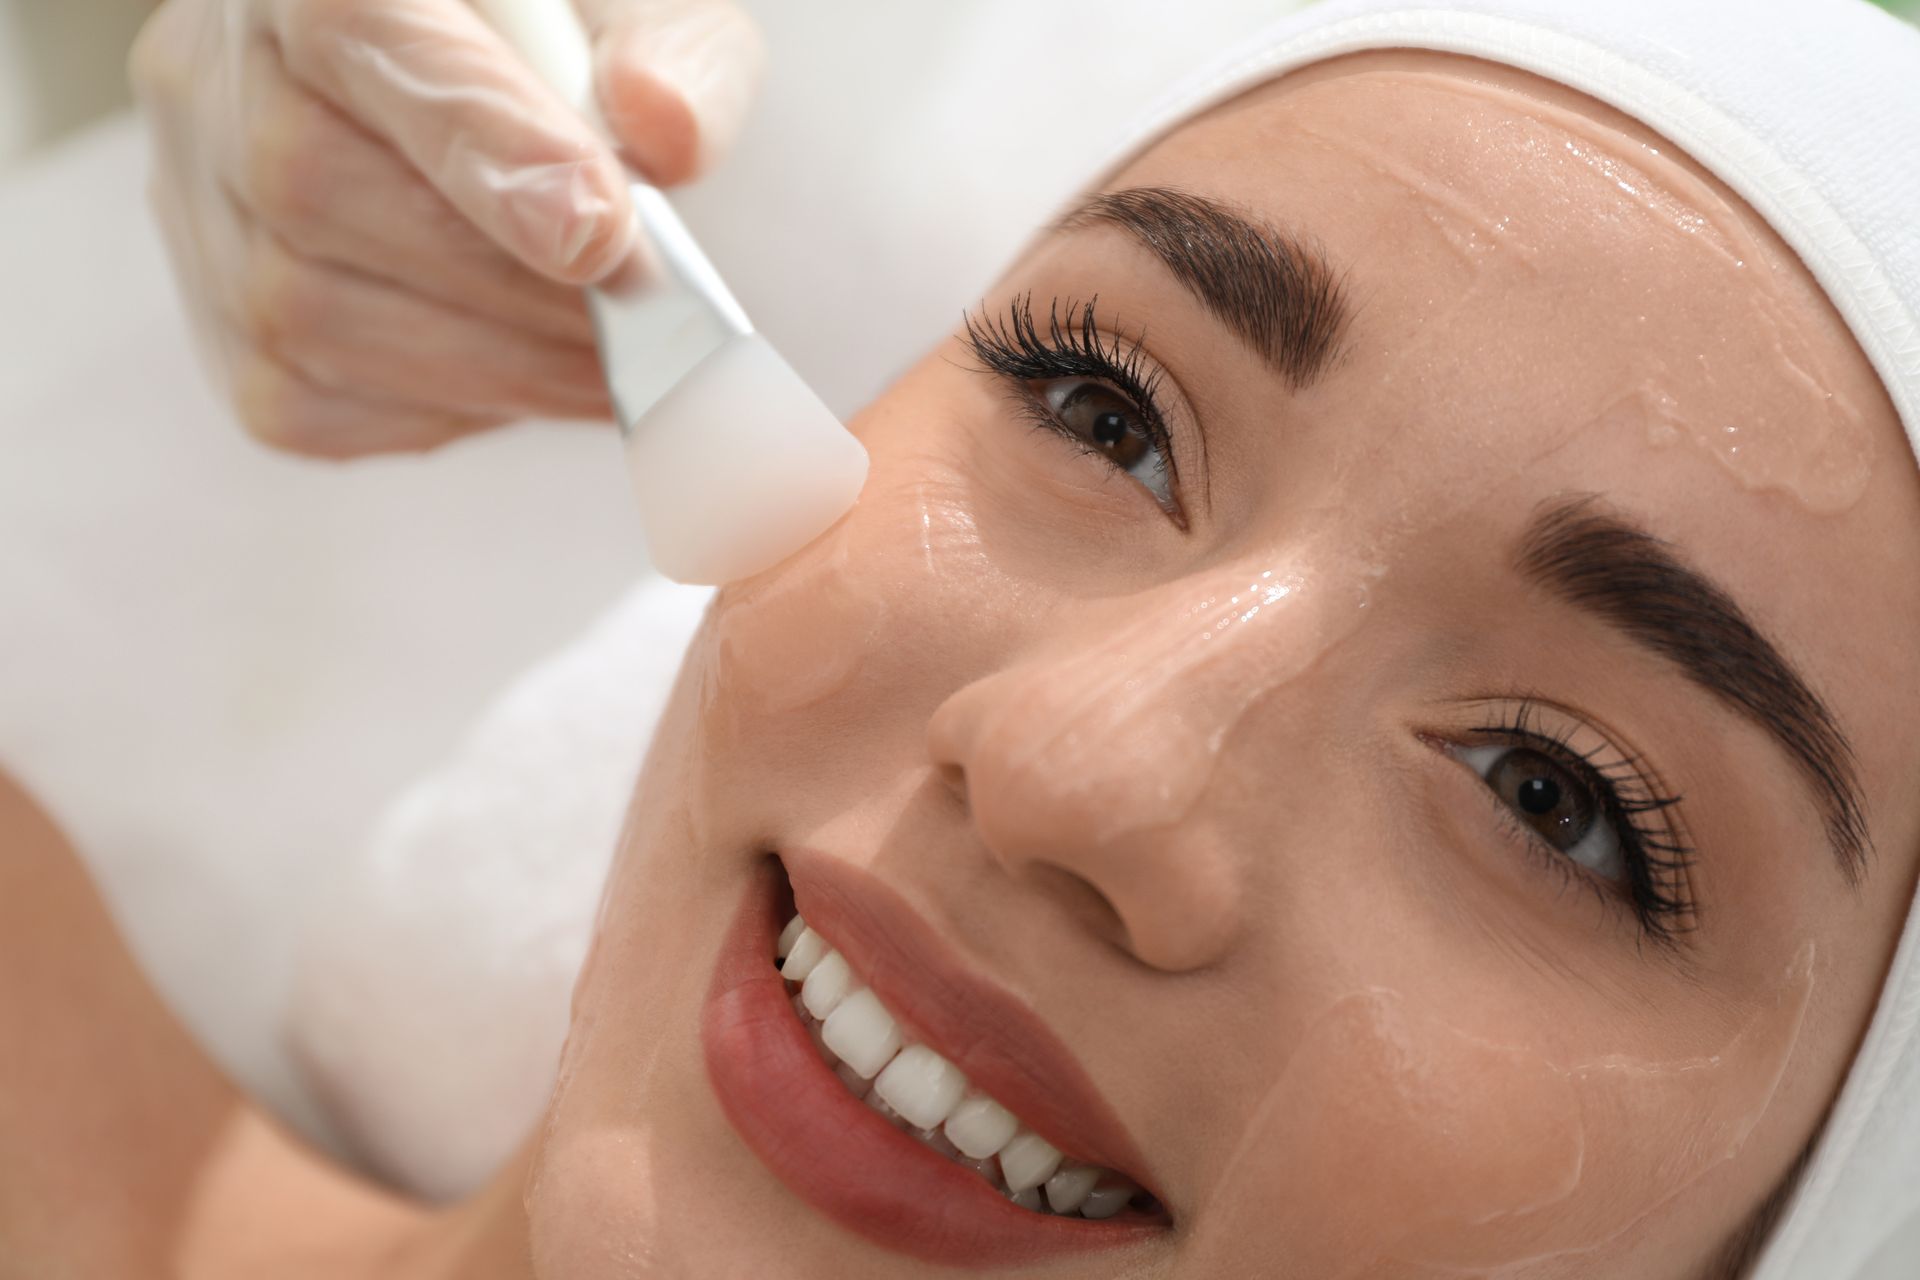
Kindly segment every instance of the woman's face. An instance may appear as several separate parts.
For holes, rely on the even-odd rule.
[[[721,593],[695,645],[636,799],[527,1201],[542,1275],[895,1275],[947,1265],[1047,1275],[1697,1275],[1778,1181],[1818,1125],[1868,1017],[1915,874],[1912,701],[1920,685],[1920,484],[1882,387],[1804,268],[1746,207],[1663,141],[1611,110],[1524,74],[1439,55],[1383,52],[1320,65],[1211,111],[1150,148],[1024,256],[970,320],[854,422],[873,459],[863,498],[835,529],[779,568]],[[901,1110],[953,1107],[952,1069],[1021,1124],[1012,1148],[976,1173],[855,1099],[889,1048],[886,1015],[918,1068],[881,1073]],[[1106,1221],[1020,1208],[989,1185],[1045,1170],[1050,1146],[1147,1188]],[[824,1060],[774,966],[775,935],[797,909],[847,966],[807,988],[826,1015]],[[995,1108],[964,1100],[966,1145],[992,1146]]]

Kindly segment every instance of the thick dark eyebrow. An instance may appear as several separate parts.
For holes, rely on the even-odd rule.
[[[1602,505],[1595,495],[1582,495],[1545,504],[1517,545],[1517,566],[1524,577],[1580,609],[1593,613],[1634,641],[1676,666],[1685,677],[1760,728],[1785,752],[1814,795],[1842,873],[1850,885],[1863,877],[1870,846],[1854,753],[1837,720],[1791,663],[1765,638],[1731,596],[1707,576],[1686,564],[1669,544]]]
[[[1229,327],[1296,390],[1311,385],[1333,362],[1350,315],[1339,278],[1318,247],[1208,198],[1170,188],[1144,187],[1097,194],[1056,222],[1055,230],[1066,231],[1104,223],[1124,229],[1153,253],[1208,310]]]

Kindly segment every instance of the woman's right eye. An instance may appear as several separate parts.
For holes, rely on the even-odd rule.
[[[1124,394],[1102,382],[1086,378],[1061,378],[1034,384],[1033,391],[1063,432],[1141,484],[1164,509],[1177,510],[1165,444],[1159,439],[1156,424]]]
[[[1454,748],[1455,756],[1474,771],[1523,825],[1550,847],[1607,881],[1621,882],[1627,874],[1625,841],[1592,784],[1542,751],[1510,742]]]
[[[1043,327],[1034,317],[1030,294],[1019,294],[1002,317],[968,312],[964,336],[985,371],[998,376],[1017,390],[1027,417],[1084,451],[1095,454],[1140,484],[1178,527],[1187,528],[1170,432],[1155,395],[1160,375],[1149,363],[1142,347],[1106,333],[1095,322],[1092,298],[1081,304],[1054,298]]]

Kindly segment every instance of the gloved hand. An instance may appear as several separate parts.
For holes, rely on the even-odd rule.
[[[429,447],[522,416],[595,417],[611,414],[578,287],[605,277],[634,253],[623,170],[610,145],[553,95],[464,0],[166,0],[141,32],[130,73],[155,137],[153,199],[194,324],[247,428],[265,442],[299,452],[334,457]],[[600,109],[619,146],[641,173],[664,185],[692,178],[732,140],[757,81],[763,52],[756,26],[729,0],[575,0],[594,43]]]

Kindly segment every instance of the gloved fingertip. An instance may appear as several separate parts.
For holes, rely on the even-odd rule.
[[[670,187],[694,178],[703,167],[701,126],[681,92],[632,60],[610,59],[619,69],[603,79],[603,116],[628,159],[651,183]]]
[[[541,273],[565,284],[586,285],[603,279],[633,254],[639,236],[623,179],[615,166],[586,163],[570,163],[526,169],[514,174],[509,189],[503,192],[517,255]]]
[[[670,185],[698,175],[731,146],[745,121],[764,66],[764,42],[752,18],[729,3],[644,6],[600,47],[600,84],[604,116],[631,157],[654,182]]]
[[[631,207],[623,200],[616,208],[607,210],[598,216],[580,223],[572,239],[562,246],[559,278],[568,283],[587,285],[599,282],[616,271],[634,252],[640,235]]]

